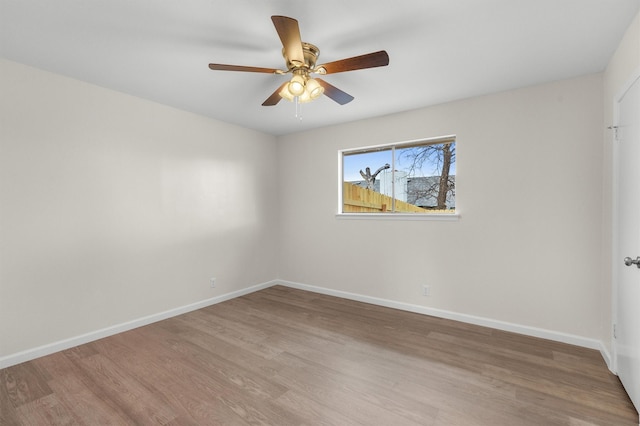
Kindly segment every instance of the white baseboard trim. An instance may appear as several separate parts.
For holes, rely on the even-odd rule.
[[[270,281],[264,283],[197,302],[133,320],[77,336],[5,356],[0,358],[0,369],[8,367],[54,353],[133,329],[166,319],[222,302],[270,287],[278,283],[278,281]]]
[[[606,363],[610,366],[610,355],[601,341],[570,334],[512,323],[481,317],[401,302],[320,287],[283,280],[276,280],[277,283],[287,287],[333,296],[406,311],[443,318],[520,334],[570,344],[600,351]]]
[[[613,363],[613,359],[609,351],[602,341],[601,343],[600,341],[600,347],[598,348],[608,368],[612,374],[617,375],[617,372]]]
[[[525,335],[542,338],[592,349],[599,350],[607,366],[613,373],[611,356],[605,345],[597,340],[569,334],[464,314],[400,302],[332,289],[283,280],[273,280],[236,291],[158,313],[77,336],[5,356],[0,358],[0,369],[5,368],[100,339],[209,306],[264,289],[279,284],[284,286],[347,299],[421,314],[433,316]]]

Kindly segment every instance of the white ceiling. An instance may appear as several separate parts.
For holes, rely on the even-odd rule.
[[[312,2],[301,0],[100,0],[0,0],[0,54],[5,58],[171,106],[276,135],[398,112],[473,96],[603,71],[623,34],[640,7],[640,0],[407,0],[376,2],[369,0],[325,0]],[[390,66],[329,75],[323,79],[355,97],[351,103],[341,106],[326,97],[302,106],[303,121],[294,118],[294,104],[284,101],[273,107],[260,106],[287,76],[208,70],[208,62],[279,68],[284,68],[280,41],[269,16],[284,15],[298,19],[303,41],[315,44],[321,51],[318,64],[385,49],[390,57]]]

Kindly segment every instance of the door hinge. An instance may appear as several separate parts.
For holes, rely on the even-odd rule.
[[[617,339],[616,326],[616,324],[613,324],[613,338],[616,339]]]
[[[616,141],[620,140],[618,138],[618,131],[619,127],[617,126],[608,126],[607,128],[614,131],[614,140]]]

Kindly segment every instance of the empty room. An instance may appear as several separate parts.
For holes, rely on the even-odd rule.
[[[399,2],[267,0],[105,1],[0,0],[0,425],[478,425],[637,426],[640,391],[640,157],[640,2],[636,0],[410,0]]]

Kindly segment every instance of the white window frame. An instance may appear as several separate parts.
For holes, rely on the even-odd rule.
[[[454,213],[400,213],[396,211],[380,213],[347,213],[343,212],[343,184],[344,172],[343,159],[345,154],[349,154],[383,149],[388,148],[400,148],[420,143],[425,145],[442,143],[453,140],[457,143],[456,135],[447,135],[429,138],[424,138],[406,141],[345,149],[338,151],[338,203],[336,217],[337,219],[360,220],[397,220],[440,221],[456,221],[460,219],[460,214],[457,201]],[[395,156],[392,156],[392,163],[391,167],[395,168]]]

